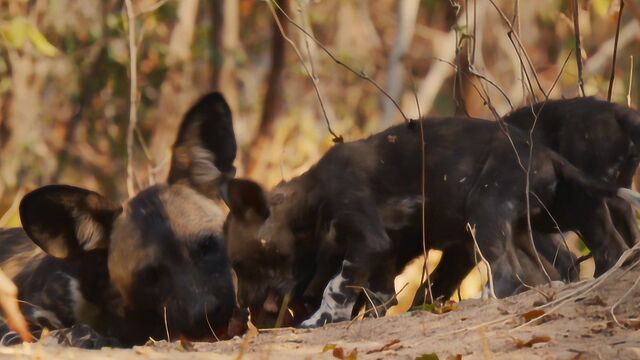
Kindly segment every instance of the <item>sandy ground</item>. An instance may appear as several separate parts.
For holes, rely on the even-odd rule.
[[[503,300],[467,300],[459,303],[455,311],[439,315],[425,311],[413,312],[383,318],[328,325],[320,329],[308,330],[284,329],[257,333],[251,332],[243,337],[224,342],[188,344],[160,342],[131,349],[80,350],[54,345],[32,344],[0,348],[0,357],[15,359],[103,359],[305,359],[413,359],[425,355],[422,359],[435,359],[434,354],[440,359],[640,359],[640,306],[637,300],[640,290],[634,287],[640,276],[640,264],[630,269],[616,269],[595,280],[588,280],[558,287],[543,287]],[[617,324],[611,314],[611,309],[616,302],[620,302],[615,308]],[[525,321],[540,315],[543,317],[529,322]]]

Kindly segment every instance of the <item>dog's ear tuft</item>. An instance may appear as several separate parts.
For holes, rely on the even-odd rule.
[[[219,186],[235,176],[235,168],[233,164],[236,155],[237,147],[233,128],[231,110],[221,93],[213,92],[206,95],[196,102],[186,114],[180,127],[176,141],[174,145],[168,181],[170,184],[181,183],[188,185],[206,195],[211,197],[219,195]]]
[[[270,212],[264,191],[258,184],[252,181],[243,179],[233,179],[227,184],[225,198],[233,215],[238,217],[245,220],[247,215],[250,211],[263,220],[269,217]]]
[[[29,193],[22,199],[19,209],[20,216],[23,227],[29,238],[47,253],[57,258],[66,259],[77,257],[86,251],[107,248],[112,227],[116,218],[122,211],[122,207],[95,192],[67,185],[48,185],[35,190]]]

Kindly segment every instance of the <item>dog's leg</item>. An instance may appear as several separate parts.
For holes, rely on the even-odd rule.
[[[599,276],[613,266],[621,255],[628,247],[614,226],[610,214],[605,205],[605,201],[601,199],[593,199],[587,207],[583,208],[585,212],[578,220],[578,228],[581,236],[593,255],[596,267],[595,276]]]
[[[314,327],[321,326],[327,323],[349,320],[354,305],[363,287],[367,285],[371,275],[383,266],[390,263],[389,259],[391,246],[391,241],[387,235],[382,224],[378,221],[379,217],[376,212],[375,207],[370,204],[359,203],[355,209],[343,212],[335,217],[336,238],[347,242],[345,256],[339,273],[329,282],[324,291],[320,308],[307,320],[302,323],[300,327]],[[387,270],[392,273],[395,269],[391,267]]]
[[[448,299],[476,264],[473,255],[470,251],[468,244],[458,244],[445,249],[438,265],[430,276],[430,281],[432,285],[431,291],[434,299],[441,297]],[[430,299],[428,293],[428,283],[425,278],[423,283],[418,289],[413,302],[413,306],[418,306],[425,303],[429,303]]]
[[[366,277],[364,273],[357,264],[344,259],[340,273],[331,280],[326,287],[323,294],[322,302],[319,309],[308,319],[301,324],[302,328],[322,326],[327,323],[337,322],[350,319],[351,312],[356,301],[359,290],[352,287],[359,283],[362,285]]]
[[[640,234],[632,208],[626,201],[616,198],[612,198],[605,200],[610,213],[612,221],[616,229],[622,237],[627,245],[630,247],[634,246],[640,238]]]
[[[476,250],[479,251],[482,258],[487,261],[490,268],[494,286],[495,295],[500,298],[510,295],[513,288],[517,288],[520,284],[515,275],[519,267],[515,252],[513,237],[513,223],[510,212],[514,210],[510,208],[502,208],[501,205],[491,205],[483,206],[480,204],[468,207],[472,210],[469,219],[469,223],[475,233],[474,240],[477,246]]]

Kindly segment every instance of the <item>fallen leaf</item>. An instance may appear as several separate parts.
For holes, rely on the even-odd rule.
[[[190,352],[191,351],[195,351],[195,347],[193,343],[190,341],[184,338],[181,338],[178,345],[178,350],[181,351],[186,351]]]
[[[335,358],[342,359],[340,360],[344,359],[344,349],[341,347],[335,347],[332,352],[332,354]]]
[[[445,360],[462,360],[462,355],[460,354],[456,354],[458,355],[452,355],[446,358],[448,359]]]
[[[521,340],[517,339],[515,339],[515,344],[516,348],[520,349],[522,348],[531,347],[535,344],[540,343],[545,343],[550,341],[552,339],[548,336],[533,336],[531,339],[525,342]]]
[[[544,315],[546,311],[539,309],[534,309],[529,311],[522,314],[521,317],[527,322],[531,321]]]
[[[428,354],[423,354],[416,357],[415,360],[439,360],[439,357],[434,353],[430,353]]]
[[[399,339],[393,339],[388,343],[384,345],[380,348],[372,350],[366,352],[366,354],[370,354],[378,352],[382,352],[388,350],[395,345],[401,342],[400,341]]]
[[[422,304],[414,307],[410,310],[417,311],[428,311],[435,314],[442,314],[457,310],[457,302],[450,300],[448,300],[443,303]]]
[[[336,344],[325,344],[322,350],[322,352],[326,352],[330,350],[334,350],[337,347]]]

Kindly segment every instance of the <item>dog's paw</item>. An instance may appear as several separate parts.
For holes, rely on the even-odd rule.
[[[320,327],[328,323],[333,323],[333,318],[332,314],[325,312],[320,313],[316,312],[312,317],[302,322],[299,326],[301,328],[313,328]]]
[[[113,338],[103,336],[87,325],[81,324],[74,324],[71,328],[67,328],[51,331],[47,337],[62,345],[87,349],[100,349],[104,347],[122,347],[121,343],[117,340]]]

